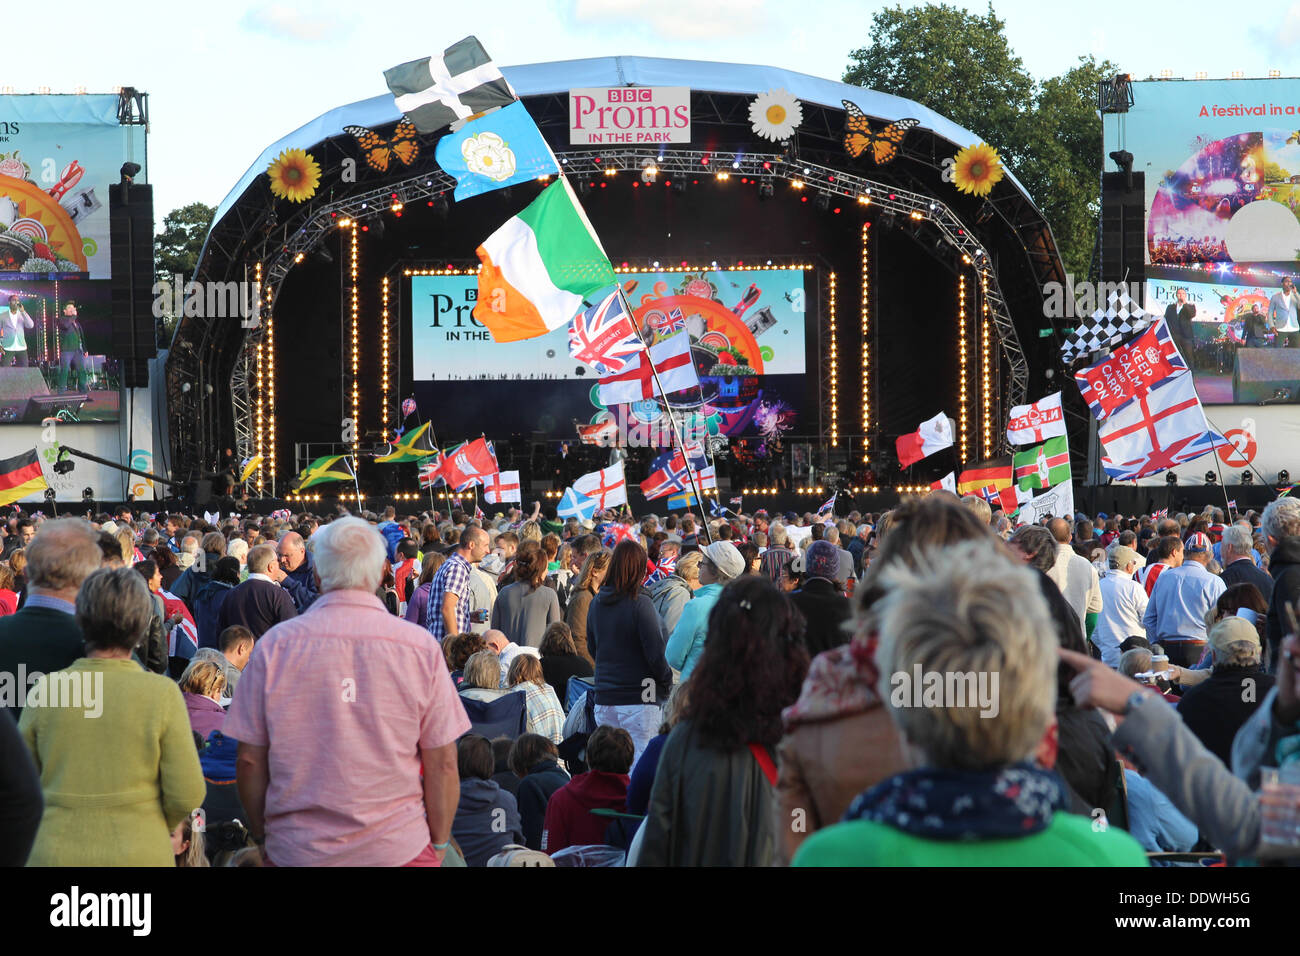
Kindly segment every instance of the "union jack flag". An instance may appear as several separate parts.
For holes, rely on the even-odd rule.
[[[647,576],[643,584],[648,586],[664,579],[674,573],[677,561],[677,554],[662,556],[658,563],[649,562]]]
[[[665,336],[684,330],[686,321],[684,316],[680,308],[672,308],[665,321],[660,328]]]
[[[443,461],[441,452],[428,458],[422,459],[419,465],[419,484],[422,489],[433,487],[444,482],[442,465]]]
[[[1155,519],[1162,519],[1168,517],[1168,508],[1163,508],[1153,512],[1152,517]]]
[[[1166,379],[1107,418],[1098,433],[1105,452],[1101,460],[1104,470],[1117,480],[1135,480],[1195,459],[1226,443],[1225,439],[1209,427],[1189,372]]]
[[[1164,319],[1158,317],[1152,327],[1128,343],[1116,349],[1111,356],[1091,367],[1076,373],[1075,379],[1096,420],[1101,421],[1165,379],[1187,371],[1187,365],[1179,353]]]
[[[621,372],[632,355],[644,350],[644,345],[638,335],[632,318],[623,307],[622,298],[617,290],[597,305],[575,316],[569,328],[569,344],[571,355],[591,367],[601,376]]]

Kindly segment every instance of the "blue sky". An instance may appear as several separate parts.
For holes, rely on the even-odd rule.
[[[796,4],[771,0],[560,0],[548,3],[501,0],[487,4],[385,4],[338,0],[310,3],[287,0],[244,0],[208,6],[200,13],[183,1],[139,0],[124,7],[87,0],[67,0],[58,6],[59,29],[51,34],[33,26],[45,41],[7,44],[0,81],[21,94],[45,85],[58,93],[80,86],[99,92],[130,84],[151,94],[150,179],[155,185],[157,216],[193,200],[216,205],[262,149],[299,125],[337,105],[384,92],[384,68],[436,52],[470,32],[476,35],[500,65],[623,54],[766,64],[838,79],[853,49],[867,44],[871,13],[891,4],[853,0],[809,0]],[[1040,79],[1062,72],[1083,55],[1106,56],[1140,77],[1167,69],[1190,78],[1201,69],[1220,79],[1239,69],[1249,76],[1266,76],[1270,68],[1300,77],[1300,2],[1257,2],[1240,18],[1222,3],[1190,2],[1150,5],[1112,0],[1058,6],[1035,0],[995,0],[994,11],[1006,21],[1009,39],[1031,73]],[[986,3],[956,4],[981,14]]]

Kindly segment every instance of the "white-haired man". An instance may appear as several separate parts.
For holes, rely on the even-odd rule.
[[[1249,583],[1257,586],[1266,603],[1270,600],[1273,588],[1273,580],[1267,573],[1256,566],[1252,557],[1254,553],[1253,537],[1248,527],[1243,528],[1239,522],[1224,529],[1222,539],[1219,543],[1220,561],[1223,568],[1220,576],[1226,588],[1237,584]]]
[[[438,647],[427,630],[389,614],[377,595],[387,545],[376,529],[358,518],[343,518],[313,534],[314,569],[320,580],[320,595],[302,615],[274,626],[260,639],[244,673],[222,732],[238,740],[237,786],[251,832],[275,865],[438,866],[447,850],[459,794],[455,740],[471,728]]]

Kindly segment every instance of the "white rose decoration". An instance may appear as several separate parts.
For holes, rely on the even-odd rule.
[[[517,166],[515,155],[500,136],[491,132],[485,132],[466,139],[462,144],[461,151],[468,168],[472,172],[498,182],[503,181],[515,175]]]

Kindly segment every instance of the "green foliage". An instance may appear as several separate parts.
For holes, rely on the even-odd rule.
[[[215,209],[202,203],[194,202],[172,211],[164,217],[162,229],[155,238],[155,276],[170,280],[172,273],[182,273],[188,281],[193,275],[202,246],[215,214]]]
[[[1102,161],[1102,125],[1095,106],[1097,81],[1118,72],[1113,64],[1086,57],[1060,76],[1037,83],[1011,48],[1005,34],[1005,21],[996,18],[991,5],[984,16],[943,4],[905,9],[899,6],[882,10],[873,15],[870,45],[852,52],[844,81],[915,100],[968,129],[997,149],[1004,163],[1026,189],[1052,227],[1066,270],[1080,276],[1087,275],[1096,234]]]

